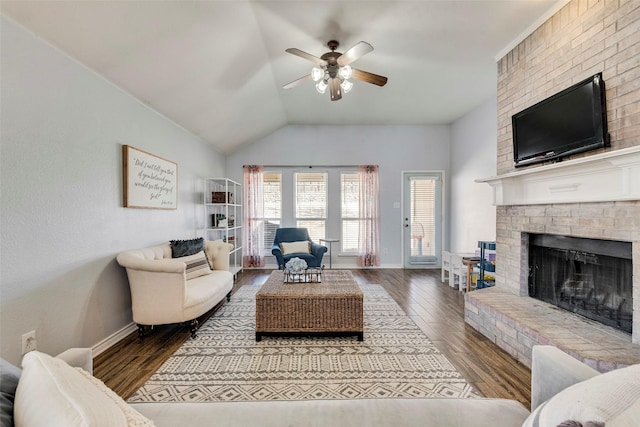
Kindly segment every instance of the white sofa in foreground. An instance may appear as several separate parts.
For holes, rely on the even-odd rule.
[[[192,426],[259,427],[310,426],[371,426],[517,427],[555,427],[559,425],[594,426],[606,423],[606,427],[637,427],[640,422],[640,364],[601,374],[554,347],[536,346],[533,353],[531,414],[520,402],[504,399],[427,398],[279,401],[188,403],[142,403],[128,405],[86,371],[91,371],[91,351],[87,349],[72,349],[55,358],[34,351],[25,355],[15,397],[15,425],[19,427],[45,426],[145,426],[154,425],[159,427]],[[72,369],[64,360],[85,368],[81,370]]]
[[[225,298],[229,299],[233,285],[233,276],[229,269],[229,254],[234,246],[221,240],[209,241],[201,239],[168,242],[164,244],[120,253],[117,257],[117,263],[126,268],[131,292],[133,320],[138,326],[139,334],[142,339],[147,326],[189,322],[191,326],[191,335],[195,337],[198,326],[197,318],[209,311]]]

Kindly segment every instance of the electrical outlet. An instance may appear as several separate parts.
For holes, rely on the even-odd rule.
[[[36,332],[37,331],[33,330],[22,335],[22,355],[23,355],[31,351],[36,350],[37,346],[36,336]]]

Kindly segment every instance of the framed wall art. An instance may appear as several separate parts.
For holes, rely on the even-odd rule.
[[[177,209],[177,164],[168,160],[138,149],[128,145],[123,145],[123,206],[129,208],[172,209]]]

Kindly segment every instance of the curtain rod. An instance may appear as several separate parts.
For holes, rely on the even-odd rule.
[[[261,166],[265,168],[310,168],[308,169],[317,168],[356,168],[360,166],[372,166],[370,165],[256,165]],[[248,166],[247,164],[242,166]],[[373,166],[378,166],[377,164]]]

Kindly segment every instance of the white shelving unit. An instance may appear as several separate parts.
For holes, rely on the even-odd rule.
[[[204,180],[203,202],[204,206],[204,223],[203,235],[206,240],[214,240],[221,239],[234,245],[234,249],[230,252],[230,270],[234,277],[242,270],[242,188],[241,184],[226,178],[211,178]]]

